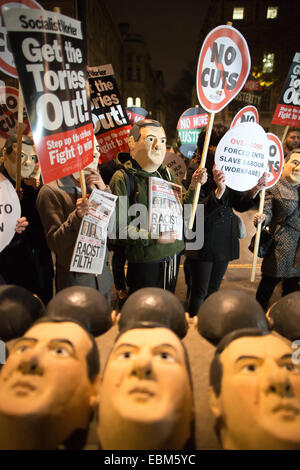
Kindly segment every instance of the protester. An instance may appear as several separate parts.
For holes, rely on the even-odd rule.
[[[27,184],[36,166],[37,158],[32,139],[23,135],[22,142],[21,167],[21,196],[20,201],[22,218],[18,220],[17,228],[16,229],[17,233],[9,245],[0,253],[0,272],[6,283],[21,286],[36,294],[42,299],[45,304],[50,300],[53,294],[53,277],[54,277],[51,254],[47,246],[40,218],[36,208],[36,202],[39,192],[39,188],[31,184]],[[6,140],[3,152],[4,162],[0,168],[0,172],[15,186],[17,167],[17,139],[15,135]],[[26,231],[22,233],[27,225],[29,226]]]
[[[92,274],[84,273],[70,272],[70,265],[72,256],[82,219],[89,212],[89,203],[88,198],[84,199],[81,196],[81,192],[79,180],[79,174],[77,173],[60,179],[45,185],[41,189],[37,201],[37,206],[45,231],[47,243],[49,247],[56,255],[56,288],[58,291],[66,287],[74,286],[78,285],[96,288],[109,299],[112,280],[108,259],[108,250],[106,253],[102,274],[97,276]],[[104,183],[97,170],[99,154],[94,144],[94,161],[85,170],[85,176],[88,195],[94,187],[104,191],[110,190]]]
[[[299,147],[300,143],[300,131],[299,127],[292,127],[290,128],[289,128],[286,136],[283,143],[284,156],[286,157],[288,153],[295,149],[295,148]]]
[[[258,201],[257,195],[266,183],[265,175],[259,180],[256,186],[247,192],[241,192],[235,191],[226,186],[225,175],[222,171],[215,169],[214,158],[217,145],[228,129],[219,123],[213,127],[209,144],[206,165],[209,180],[202,186],[198,204],[204,204],[205,209],[204,228],[204,246],[198,251],[186,251],[186,256],[189,257],[192,279],[191,293],[188,310],[191,316],[195,316],[202,302],[211,294],[219,289],[223,277],[227,269],[229,261],[239,258],[239,243],[238,220],[232,209],[243,212],[253,207]],[[199,135],[197,146],[201,155],[205,137],[205,131]]]
[[[278,183],[266,192],[263,214],[255,214],[254,223],[263,222],[265,226],[269,226],[270,231],[274,236],[274,241],[268,254],[264,257],[261,269],[262,273],[262,277],[257,291],[256,298],[265,310],[267,310],[270,298],[276,285],[282,280],[282,294],[283,296],[292,292],[299,290],[300,262],[300,246],[299,241],[300,229],[299,206],[300,168],[300,147],[291,151],[286,157],[283,170],[282,175]]]
[[[118,235],[125,236],[124,240],[119,239],[126,246],[126,256],[128,260],[127,282],[130,293],[144,287],[165,287],[171,291],[175,290],[179,264],[179,256],[185,246],[183,240],[179,240],[174,232],[159,233],[158,238],[151,238],[151,233],[144,228],[138,229],[130,224],[131,218],[127,216],[126,233]],[[110,184],[113,194],[127,197],[127,207],[134,203],[143,204],[148,210],[148,181],[151,176],[159,178],[166,181],[177,182],[171,172],[162,164],[164,160],[166,151],[166,138],[164,129],[159,122],[149,119],[136,122],[130,131],[129,144],[131,159],[123,165],[124,172],[118,170],[114,175]],[[189,189],[184,195],[183,199],[185,203],[192,202],[195,184],[199,181],[205,182],[205,172],[203,170],[194,172]],[[117,227],[120,219],[119,209],[121,203],[117,204]],[[132,195],[127,189],[133,186]],[[127,174],[129,179],[123,174]]]

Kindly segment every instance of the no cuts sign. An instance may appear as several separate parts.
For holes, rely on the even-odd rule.
[[[276,184],[280,177],[282,172],[284,160],[284,155],[282,146],[281,142],[277,136],[271,133],[266,134],[268,141],[268,166],[267,183],[266,188],[268,189]]]
[[[3,5],[7,7],[21,8],[42,9],[42,7],[34,0],[0,0],[0,57],[0,69],[6,74],[14,78],[18,78],[18,74],[15,65],[13,54],[7,36],[7,31],[4,25],[3,18],[1,10]]]
[[[214,29],[209,33],[204,42],[199,57],[196,82],[198,98],[203,108],[210,112],[218,112],[224,108],[237,94],[243,86],[249,74],[251,63],[250,56],[247,44],[243,36],[234,27],[222,25]]]
[[[246,106],[239,111],[235,116],[231,124],[230,128],[231,128],[242,123],[249,122],[254,122],[258,123],[259,121],[259,116],[256,107],[249,105],[250,106]]]

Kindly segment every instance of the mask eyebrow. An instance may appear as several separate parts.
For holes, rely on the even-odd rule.
[[[33,342],[37,343],[39,341],[35,338],[27,337],[23,337],[19,338],[14,342],[13,347],[21,342],[27,341],[28,342]]]
[[[261,358],[256,356],[248,355],[242,355],[244,356],[240,356],[236,359],[235,363],[236,361],[236,363],[242,360],[249,359],[260,360]]]
[[[54,338],[49,341],[49,344],[57,343],[61,343],[68,344],[72,349],[75,354],[75,348],[72,342],[66,339],[62,338]]]
[[[280,360],[288,359],[292,359],[292,354],[288,353],[280,357]]]

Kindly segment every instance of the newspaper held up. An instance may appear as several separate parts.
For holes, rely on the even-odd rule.
[[[70,271],[75,272],[94,274],[100,274],[102,273],[106,250],[108,228],[111,217],[115,210],[115,206],[117,198],[115,195],[106,193],[94,188],[89,199],[90,207],[89,214],[83,217],[73,254],[70,267]]]
[[[153,236],[158,237],[160,233],[168,232],[172,231],[176,233],[178,239],[182,240],[183,232],[183,219],[182,196],[182,186],[154,177],[149,177],[149,223],[150,231]]]

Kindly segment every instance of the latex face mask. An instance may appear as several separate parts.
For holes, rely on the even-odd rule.
[[[86,356],[92,346],[91,341],[84,329],[72,322],[53,323],[47,322],[38,324],[29,329],[23,337],[17,340],[11,351],[6,363],[1,370],[0,379],[0,417],[22,418],[22,423],[28,423],[28,434],[40,422],[46,427],[45,432],[48,445],[57,445],[64,441],[74,430],[87,428],[96,394],[95,386],[88,377]],[[32,443],[33,449],[37,443]]]
[[[21,165],[21,178],[29,178],[34,171],[37,161],[37,157],[35,149],[33,145],[22,142]],[[12,147],[12,151],[9,155],[5,153],[4,156],[4,165],[7,171],[12,178],[16,180],[17,164],[17,145],[15,142]]]
[[[90,174],[89,169],[96,170],[98,169],[99,160],[100,156],[100,147],[97,140],[95,136],[94,137],[94,145],[93,160],[88,166],[84,168],[84,174]],[[73,174],[73,176],[78,182],[80,179],[80,174],[81,173],[77,172]]]
[[[292,350],[288,341],[274,334],[270,334],[262,337],[241,337],[230,343],[220,356],[223,369],[220,394],[217,398],[212,392],[211,409],[221,423],[221,440],[224,448],[233,450],[274,449],[300,449],[300,367],[292,363]]]
[[[289,152],[296,148],[299,147],[300,141],[300,131],[292,131],[294,132],[290,132],[286,138],[285,143],[286,146]]]
[[[127,330],[121,335],[115,344],[104,372],[103,381],[100,390],[100,399],[98,429],[98,437],[103,449],[182,449],[190,435],[190,428],[193,415],[193,408],[192,391],[184,356],[184,351],[179,339],[172,331],[165,328],[138,329]]]
[[[283,176],[294,186],[299,185],[300,183],[300,153],[296,152],[292,154],[287,162],[285,162],[283,170]]]
[[[166,151],[166,138],[164,129],[161,127],[155,127],[150,125],[140,129],[141,134],[138,141],[135,143],[133,135],[129,139],[129,145],[131,157],[138,163],[143,170],[151,173],[157,170],[164,160]]]

